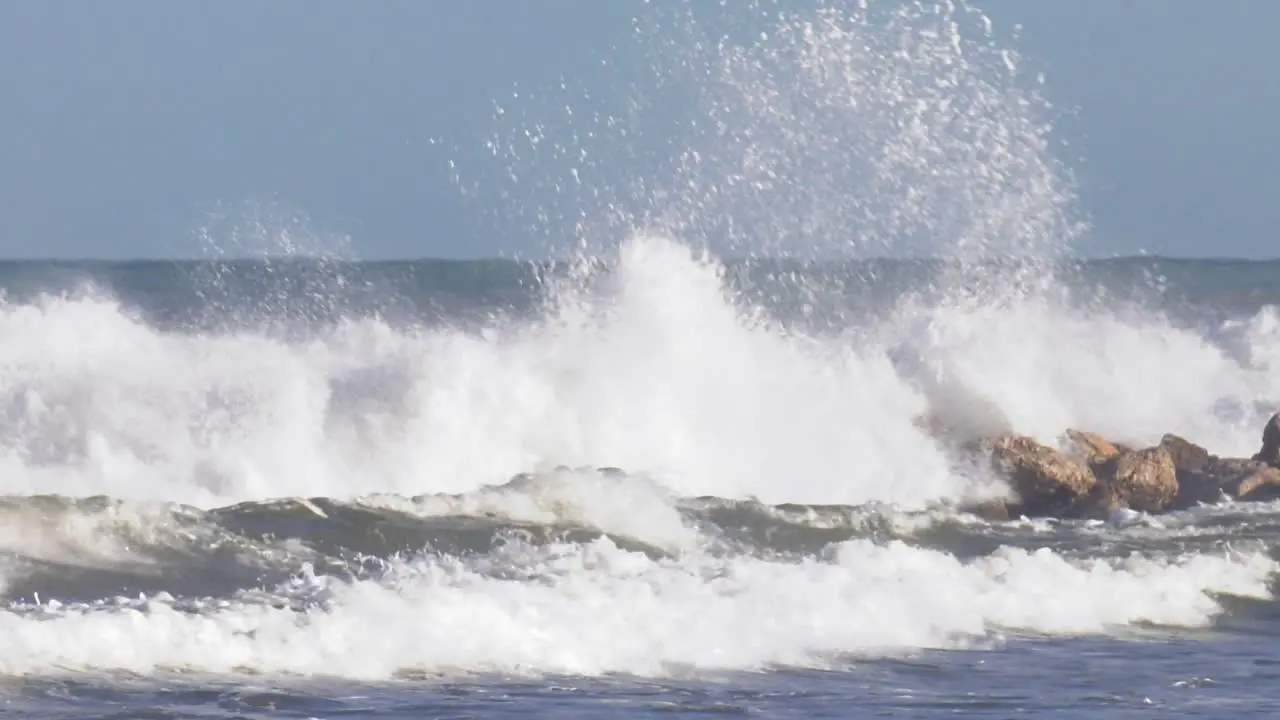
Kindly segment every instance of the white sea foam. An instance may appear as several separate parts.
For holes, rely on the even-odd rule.
[[[8,570],[0,570],[0,577],[15,577],[23,564],[32,562],[57,564],[65,568],[128,569],[137,572],[159,571],[152,558],[146,556],[144,550],[156,547],[173,548],[197,539],[193,536],[185,537],[168,522],[173,517],[166,509],[111,503],[95,509],[62,506],[42,507],[32,502],[0,506],[0,553],[10,561]]]
[[[494,205],[547,222],[565,218],[586,248],[626,235],[597,258],[617,262],[611,277],[556,289],[550,309],[532,321],[495,323],[478,331],[393,327],[376,319],[353,319],[333,329],[298,327],[290,340],[233,331],[191,334],[158,331],[100,295],[0,305],[0,492],[105,495],[208,505],[279,496],[462,493],[555,465],[610,465],[649,474],[675,495],[755,496],[767,502],[892,502],[910,506],[980,491],[981,480],[956,471],[912,420],[929,411],[978,430],[997,428],[1052,439],[1072,425],[1141,444],[1176,431],[1225,454],[1250,454],[1263,418],[1259,403],[1280,398],[1273,316],[1265,311],[1243,327],[1228,328],[1229,352],[1158,317],[1067,309],[1037,261],[1066,253],[1080,229],[1072,220],[1073,185],[1053,156],[1048,105],[978,12],[952,1],[867,10],[819,2],[815,12],[788,13],[768,0],[719,7],[745,25],[728,34],[699,24],[697,8],[636,22],[637,41],[653,51],[652,77],[634,78],[627,117],[585,111],[564,97],[564,126],[505,108],[503,118],[519,123],[490,147],[518,187],[504,187]],[[1029,259],[1029,272],[954,272],[885,316],[850,317],[844,336],[805,334],[732,295],[715,263],[694,250],[718,238],[747,251],[918,251],[965,262],[1013,256]],[[278,223],[280,249],[299,248],[296,226]],[[661,93],[671,86],[693,91],[678,103]],[[583,206],[552,209],[547,197]]]
[[[909,506],[970,491],[971,485],[911,421],[926,410],[963,418],[983,406],[1013,430],[1053,439],[1066,427],[1085,427],[1125,440],[1152,442],[1165,432],[1181,433],[1227,455],[1252,453],[1263,418],[1256,401],[1280,397],[1280,382],[1259,359],[1276,353],[1274,335],[1258,330],[1238,336],[1249,352],[1229,354],[1193,333],[1152,318],[1082,313],[1040,299],[1003,307],[928,308],[857,321],[873,331],[821,338],[782,328],[729,294],[715,266],[667,239],[640,236],[623,246],[616,272],[537,322],[492,327],[482,332],[393,328],[376,321],[354,321],[306,340],[271,339],[243,333],[185,334],[158,332],[102,298],[0,307],[0,493],[55,493],[214,504],[278,496],[464,492],[502,482],[515,473],[564,465],[616,466],[650,474],[676,495],[756,496],[767,502],[897,502]],[[904,348],[920,360],[903,364]],[[1225,416],[1224,405],[1245,409]]]
[[[362,503],[428,518],[453,516],[498,518],[508,521],[548,526],[563,525],[594,528],[606,533],[637,540],[674,552],[696,547],[700,539],[697,530],[684,522],[675,499],[663,488],[645,478],[619,475],[587,468],[558,468],[551,471],[527,474],[511,482],[458,495],[428,495],[410,498],[399,495],[384,495],[361,498]]]
[[[549,235],[567,232],[614,264],[611,272],[557,288],[544,313],[471,330],[395,326],[373,318],[291,329],[288,339],[242,331],[162,332],[100,294],[0,305],[0,494],[58,493],[211,505],[283,496],[375,497],[425,514],[492,513],[520,522],[585,524],[661,546],[673,555],[659,560],[617,549],[610,541],[538,548],[512,543],[477,558],[435,557],[394,564],[385,579],[349,581],[309,576],[281,592],[322,599],[310,608],[245,598],[187,606],[165,599],[0,609],[0,674],[175,669],[221,673],[249,670],[382,679],[403,672],[671,673],[679,668],[748,669],[780,664],[822,667],[850,654],[931,647],[966,647],[1001,631],[1091,634],[1140,622],[1203,627],[1219,610],[1213,592],[1265,598],[1275,563],[1263,554],[1073,561],[1052,552],[1003,549],[969,562],[939,551],[851,540],[801,564],[705,554],[676,509],[676,498],[705,495],[772,502],[920,505],[980,491],[984,480],[955,467],[914,421],[927,412],[978,431],[1001,429],[1053,440],[1069,426],[1139,443],[1176,431],[1227,455],[1251,453],[1264,416],[1259,404],[1280,398],[1273,310],[1223,330],[1224,346],[1149,313],[1072,309],[1038,261],[1063,255],[1077,235],[1071,185],[1051,155],[1045,102],[1017,76],[1017,56],[998,45],[978,14],[953,2],[793,15],[761,1],[717,6],[765,26],[729,35],[638,23],[638,35],[658,49],[657,84],[694,86],[685,96],[632,99],[628,117],[660,116],[651,128],[565,103],[566,133],[536,118],[491,147],[509,177],[534,184],[503,189],[492,207],[531,217]],[[795,255],[921,251],[962,264],[884,314],[849,316],[842,332],[813,334],[735,296],[717,264],[692,249],[717,245]],[[40,534],[16,525],[0,535],[1,549],[30,559],[90,563],[137,561],[126,537],[92,518]],[[551,471],[561,466],[619,466],[641,476],[616,483],[593,472]],[[1024,271],[976,273],[972,262],[1021,256]],[[513,474],[538,470],[531,481],[502,486]]]
[[[592,544],[536,548],[514,545],[478,561],[425,561],[402,567],[384,582],[331,583],[325,608],[303,612],[261,604],[223,603],[193,615],[158,600],[127,607],[47,607],[34,614],[0,611],[0,673],[43,674],[79,670],[121,670],[144,673],[165,669],[226,673],[246,670],[381,679],[405,672],[610,673],[667,674],[681,669],[757,669],[779,664],[822,668],[854,654],[929,647],[962,648],[1004,631],[1070,634],[1093,633],[1137,622],[1201,627],[1220,610],[1210,591],[1266,598],[1266,578],[1276,564],[1262,555],[1230,558],[1198,556],[1174,560],[1134,558],[1076,563],[1047,551],[1004,550],[972,562],[895,543],[883,547],[859,540],[838,545],[829,561],[784,564],[739,557],[724,560],[695,556],[657,562],[602,540]]]

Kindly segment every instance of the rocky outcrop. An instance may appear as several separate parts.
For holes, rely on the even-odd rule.
[[[999,438],[989,443],[992,466],[1007,479],[1017,497],[1013,504],[1018,513],[1033,516],[1054,516],[1069,517],[1081,514],[1096,485],[1096,478],[1086,464],[1057,450],[1041,444],[1028,437],[1013,436]]]
[[[1226,489],[1230,484],[1230,480],[1222,475],[1205,472],[1189,472],[1177,471],[1179,489],[1178,494],[1169,509],[1176,510],[1182,510],[1205,504],[1215,504],[1234,498]]]
[[[1280,498],[1280,469],[1268,465],[1256,467],[1242,477],[1234,488],[1234,497],[1241,501],[1268,501]]]
[[[1262,438],[1262,445],[1258,453],[1253,456],[1253,460],[1265,463],[1273,467],[1280,467],[1280,412],[1270,418],[1263,431]]]
[[[1248,501],[1270,500],[1280,496],[1280,469],[1256,460],[1214,458],[1200,472],[1189,474],[1180,481],[1186,493],[1197,489],[1201,497],[1210,496],[1199,502],[1215,502],[1225,499]]]
[[[1179,493],[1179,487],[1173,458],[1164,446],[1150,448],[1122,453],[1104,463],[1096,469],[1100,490],[1096,495],[1101,499],[1101,506],[1108,512],[1121,507],[1149,513],[1161,512],[1174,503]]]
[[[1064,446],[1068,454],[1090,466],[1102,464],[1119,456],[1121,452],[1115,445],[1100,435],[1093,433],[1072,429],[1068,429],[1065,434]]]
[[[1007,500],[1001,499],[992,499],[959,506],[960,511],[974,515],[989,522],[1001,522],[1010,520],[1018,515],[1016,505]]]
[[[1224,497],[1222,478],[1208,472],[1209,466],[1219,460],[1204,448],[1177,435],[1167,434],[1162,437],[1160,446],[1169,453],[1174,465],[1179,488],[1178,495],[1170,506],[1171,509],[1184,509],[1204,503],[1215,503],[1221,501]]]
[[[1122,507],[1151,514],[1234,500],[1242,502],[1280,500],[1280,413],[1270,419],[1263,431],[1262,449],[1250,459],[1224,458],[1213,455],[1207,449],[1177,435],[1165,434],[1157,446],[1134,450],[1095,433],[1073,429],[1065,431],[1058,450],[1025,436],[1005,436],[967,443],[964,448],[989,457],[993,469],[1007,481],[1017,498],[1006,502],[993,501],[971,509],[975,514],[994,520],[1017,516],[1074,518],[1087,517],[1104,518]]]
[[[1214,504],[1225,500],[1260,501],[1280,498],[1280,469],[1259,459],[1264,453],[1256,454],[1252,459],[1223,458],[1210,454],[1204,449],[1174,436],[1166,436],[1165,445],[1176,445],[1183,450],[1174,454],[1180,493],[1171,508],[1182,509],[1201,504]],[[1278,426],[1274,416],[1267,427]],[[1175,438],[1174,444],[1169,442],[1169,438]]]
[[[989,442],[993,468],[1007,479],[1017,498],[1007,509],[1012,512],[1033,517],[1106,517],[1115,509],[1125,508],[1151,513],[1161,512],[1174,503],[1180,491],[1172,455],[1163,446],[1138,450],[1123,450],[1096,434],[1073,430],[1068,432],[1064,450],[1054,449],[1027,437],[1005,437]],[[993,507],[983,507],[983,517],[999,513]]]
[[[1171,434],[1165,434],[1161,440],[1160,447],[1164,448],[1170,456],[1176,469],[1180,472],[1202,472],[1214,457],[1204,448],[1179,436]]]

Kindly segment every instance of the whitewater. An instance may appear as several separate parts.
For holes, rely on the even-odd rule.
[[[638,126],[580,112],[498,136],[490,155],[512,171],[495,208],[572,235],[568,260],[368,263],[295,251],[296,236],[249,260],[0,265],[0,701],[21,717],[81,716],[107,702],[126,711],[207,717],[276,711],[302,716],[698,711],[814,716],[876,709],[931,713],[1095,710],[1246,713],[1275,697],[1259,673],[1277,629],[1274,588],[1280,507],[1229,502],[1122,520],[983,519],[967,509],[1011,491],[996,471],[961,455],[929,428],[933,420],[977,437],[1020,433],[1054,446],[1073,428],[1143,448],[1174,432],[1226,457],[1250,457],[1280,399],[1279,291],[1271,265],[1134,259],[1080,262],[1069,251],[1080,232],[1069,176],[1055,160],[1039,93],[978,13],[946,2],[878,15],[864,8],[766,14],[769,27],[698,44],[692,15],[636,24],[639,44],[657,45],[654,86],[698,89],[677,153],[655,162]],[[556,135],[556,121],[600,131]]]
[[[1209,627],[1222,611],[1220,594],[1268,600],[1274,559],[1247,535],[1233,548],[1216,541],[1232,527],[1212,513],[1126,529],[1015,520],[1000,528],[963,513],[954,504],[1005,493],[994,473],[956,463],[916,420],[928,411],[968,421],[977,403],[1006,428],[1052,441],[1063,427],[1090,427],[1136,442],[1156,442],[1164,431],[1181,432],[1224,454],[1253,452],[1263,422],[1274,316],[1269,306],[1241,323],[1230,346],[1153,316],[1094,315],[1045,303],[998,311],[939,309],[919,328],[896,312],[852,322],[836,332],[804,332],[739,303],[722,267],[663,237],[636,237],[590,289],[547,312],[536,298],[512,318],[465,329],[342,316],[297,337],[267,330],[164,329],[111,296],[61,293],[5,306],[0,325],[5,406],[3,454],[3,672],[19,676],[88,672],[278,673],[386,680],[413,673],[667,674],[694,671],[836,666],[867,653],[984,646],[1010,633],[1091,634],[1131,627]],[[1001,538],[988,552],[963,551],[959,536]],[[1122,554],[1111,547],[1144,536],[1151,543]]]

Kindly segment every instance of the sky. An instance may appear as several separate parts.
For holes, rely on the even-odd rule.
[[[626,41],[640,0],[434,0],[381,0],[375,3],[311,0],[176,2],[165,0],[12,0],[0,6],[0,258],[129,258],[199,256],[209,252],[202,233],[224,250],[234,243],[228,229],[261,226],[265,236],[291,232],[299,245],[339,245],[360,258],[471,257],[530,252],[530,236],[493,229],[501,202],[463,198],[450,180],[449,160],[473,157],[491,132],[495,102],[511,103],[513,88],[553,88],[566,76],[607,98],[611,90],[602,59],[616,67],[646,62]],[[1002,30],[1022,26],[1017,49],[1046,73],[1046,95],[1072,116],[1063,124],[1077,156],[1064,158],[1080,183],[1081,207],[1094,223],[1080,250],[1096,256],[1145,252],[1179,256],[1280,257],[1280,85],[1272,76],[1280,57],[1271,29],[1280,25],[1280,4],[1175,0],[974,0]]]

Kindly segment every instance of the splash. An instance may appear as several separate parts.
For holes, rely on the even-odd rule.
[[[55,492],[210,504],[287,495],[460,492],[554,465],[612,465],[655,475],[677,495],[755,496],[769,502],[895,502],[910,506],[967,496],[985,483],[957,469],[912,420],[929,411],[981,431],[1017,431],[1052,440],[1067,426],[1084,426],[1139,443],[1179,431],[1224,452],[1251,452],[1257,409],[1225,420],[1217,408],[1280,395],[1261,367],[1234,358],[1209,339],[1154,315],[1078,309],[1049,270],[1074,235],[1071,185],[1049,151],[1048,105],[1019,77],[1017,56],[1001,46],[982,14],[953,3],[785,12],[770,2],[708,8],[668,4],[636,23],[635,42],[655,64],[629,86],[629,115],[595,114],[567,104],[564,126],[503,114],[525,130],[491,146],[515,178],[502,193],[528,192],[528,204],[498,203],[549,227],[560,217],[583,243],[608,240],[579,221],[620,232],[608,252],[580,254],[568,273],[550,274],[532,311],[489,317],[474,326],[388,321],[379,304],[353,309],[354,268],[339,262],[214,266],[217,298],[265,295],[249,318],[210,302],[220,322],[162,329],[111,297],[52,298],[0,307],[3,489],[14,493]],[[848,283],[878,286],[876,274],[850,279],[811,262],[769,273],[763,292],[708,251],[717,243],[746,252],[856,253],[923,248],[943,258],[942,271],[911,272],[887,309],[867,308],[846,298]],[[316,247],[293,216],[273,211],[252,216],[240,245],[291,251]],[[1243,339],[1259,358],[1270,351],[1264,332]]]
[[[856,255],[929,255],[968,262],[1015,256],[1043,259],[1064,252],[1083,228],[1071,215],[1075,197],[1070,177],[1050,153],[1052,106],[1038,94],[1040,80],[1021,77],[1018,54],[1000,44],[990,21],[976,10],[955,2],[907,3],[883,9],[824,2],[804,12],[783,10],[783,3],[755,1],[714,7],[683,3],[655,5],[635,21],[631,48],[644,53],[640,77],[618,70],[616,84],[629,88],[620,110],[608,111],[609,101],[565,82],[557,93],[518,93],[513,107],[500,105],[490,150],[510,174],[501,191],[505,204],[549,238],[575,238],[583,252],[625,236],[637,227],[731,254],[793,255],[807,259]]]
[[[634,40],[654,62],[628,83],[622,111],[598,110],[591,96],[540,119],[524,94],[490,148],[509,176],[493,205],[539,231],[572,264],[550,270],[533,292],[500,267],[422,263],[417,305],[424,310],[458,290],[466,305],[482,295],[519,296],[528,306],[470,324],[391,319],[348,292],[368,268],[270,258],[258,264],[215,263],[206,283],[218,321],[162,324],[102,291],[0,303],[0,494],[112,497],[85,503],[19,498],[0,533],[0,592],[32,592],[0,609],[0,674],[250,672],[380,679],[438,673],[670,674],[695,669],[840,668],[850,657],[905,649],[982,647],[1007,633],[1100,633],[1138,624],[1203,628],[1222,612],[1223,595],[1268,600],[1275,562],[1262,550],[1221,552],[1218,527],[1198,547],[1166,529],[1138,524],[1102,537],[1102,551],[1089,527],[978,527],[979,547],[1002,546],[964,558],[907,532],[871,540],[857,527],[835,533],[810,509],[766,504],[895,505],[878,518],[1002,490],[958,466],[913,421],[924,412],[948,416],[980,432],[1017,431],[1052,440],[1065,426],[1082,426],[1136,443],[1173,430],[1229,454],[1251,451],[1257,410],[1224,417],[1223,402],[1243,406],[1280,395],[1271,367],[1279,356],[1273,310],[1221,328],[1230,346],[1155,313],[1076,303],[1053,270],[1080,230],[1068,174],[1052,159],[1048,107],[980,14],[954,2],[784,12],[777,3],[663,6],[636,23]],[[818,262],[873,255],[929,255],[939,262],[850,275],[846,265]],[[116,598],[103,584],[207,590]],[[34,597],[34,587],[75,587],[89,602]],[[363,538],[376,537],[377,572],[353,555]],[[557,466],[623,466],[625,481]],[[792,546],[750,545],[752,514],[766,541],[791,534]],[[294,224],[277,225],[279,248],[299,248]],[[770,256],[754,266],[719,259],[724,254]],[[821,510],[852,525],[851,507]],[[1116,558],[1111,548],[1137,542],[1142,550]],[[242,295],[258,297],[256,313],[242,314]]]

